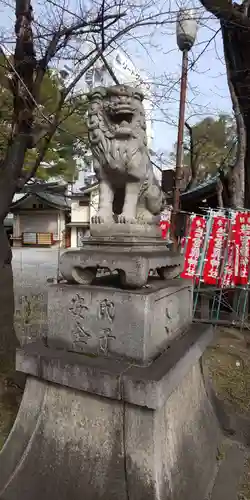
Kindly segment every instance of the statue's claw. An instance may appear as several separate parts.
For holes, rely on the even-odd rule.
[[[104,223],[104,218],[100,215],[97,214],[97,215],[91,217],[91,220],[92,224],[100,224]]]
[[[117,222],[121,224],[135,224],[137,222],[136,218],[132,218],[126,217],[126,215],[122,213],[123,214],[119,214],[117,218]]]

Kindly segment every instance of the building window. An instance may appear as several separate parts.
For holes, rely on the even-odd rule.
[[[86,206],[89,205],[85,202],[87,201],[79,201],[79,206]]]
[[[36,203],[33,203],[32,209],[33,208],[34,210],[37,206]]]

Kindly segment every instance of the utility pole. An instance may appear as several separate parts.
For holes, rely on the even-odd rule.
[[[174,211],[177,212],[180,206],[180,186],[182,177],[183,157],[183,142],[184,136],[185,114],[186,97],[187,89],[187,84],[188,62],[188,51],[184,50],[182,53],[182,70],[181,77],[180,100],[179,110],[178,133],[177,140],[176,159],[175,182],[174,188],[173,207]]]

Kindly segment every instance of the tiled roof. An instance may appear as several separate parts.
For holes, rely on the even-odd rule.
[[[221,176],[217,175],[189,190],[182,193],[181,196],[181,200],[184,201],[188,201],[195,198],[204,197],[209,194],[215,192],[215,188]]]
[[[62,195],[49,193],[50,192],[40,192],[38,193],[30,193],[15,195],[12,201],[11,209],[18,207],[20,207],[28,198],[32,197],[36,197],[50,206],[56,208],[63,210],[69,210],[70,208],[70,199]]]
[[[36,194],[36,196],[47,203],[49,205],[50,205],[63,209],[70,209],[70,204],[71,206],[70,200],[69,198],[62,195],[53,194],[46,192],[41,192]]]

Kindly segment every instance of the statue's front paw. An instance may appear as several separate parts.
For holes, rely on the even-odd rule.
[[[104,223],[104,217],[101,215],[97,214],[97,215],[91,217],[91,223],[94,224],[100,224]]]
[[[125,214],[121,213],[123,214],[119,214],[117,218],[117,222],[120,224],[135,224],[137,222],[135,218],[127,217]]]

